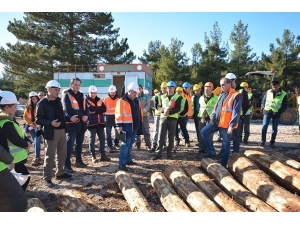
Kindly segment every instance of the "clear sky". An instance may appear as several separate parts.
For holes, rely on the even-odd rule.
[[[113,11],[112,15],[115,20],[113,24],[114,28],[120,28],[120,38],[128,38],[129,49],[134,52],[137,57],[142,56],[143,50],[147,50],[149,41],[160,40],[162,44],[169,46],[172,38],[176,38],[184,43],[182,51],[187,53],[187,57],[191,57],[191,49],[195,43],[200,43],[205,49],[204,38],[205,31],[208,36],[213,29],[213,23],[218,22],[222,35],[222,42],[228,42],[230,45],[229,36],[234,27],[240,19],[245,25],[248,24],[248,34],[251,36],[249,42],[252,52],[260,56],[262,52],[269,54],[269,47],[270,43],[276,44],[276,38],[282,38],[284,29],[288,29],[295,35],[300,35],[300,12],[293,12],[285,8],[280,12],[273,12],[271,7],[267,12],[268,6],[259,9],[262,12],[244,12],[245,10],[228,10],[228,5],[222,10],[222,4],[214,1],[218,6],[215,11],[207,12],[200,12],[204,10],[197,12],[192,12],[195,10],[191,4],[187,10],[184,6],[176,8],[172,11],[165,5],[161,8],[160,12],[153,12],[150,7],[151,12],[147,12],[144,7],[138,7],[135,5],[132,9],[126,5],[127,8],[123,10],[122,6],[123,2],[116,2],[117,6],[108,11]],[[12,34],[7,31],[8,21],[19,20],[23,20],[23,12],[16,12],[10,8],[8,10],[0,12],[0,46],[6,47],[6,42],[15,43],[16,39]],[[84,8],[81,10],[76,8],[72,11],[89,11]],[[90,11],[94,11],[94,7],[89,7]],[[0,72],[4,66],[0,63]],[[26,11],[34,11],[25,7]],[[153,0],[153,5],[159,1]],[[214,5],[208,5],[208,10]],[[183,1],[188,4],[191,1]],[[19,6],[17,9],[23,8]],[[51,11],[52,7],[47,11]],[[137,59],[134,63],[138,63]],[[139,1],[132,1],[137,2],[142,3]],[[176,1],[171,2],[176,3]]]

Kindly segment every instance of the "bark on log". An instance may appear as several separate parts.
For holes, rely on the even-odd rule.
[[[123,171],[118,171],[115,175],[115,179],[118,185],[124,196],[130,207],[132,212],[152,212],[153,210],[150,206],[146,199],[141,192],[139,188],[138,188],[129,174]]]
[[[69,196],[61,196],[56,206],[57,208],[63,212],[87,212],[87,208],[86,207],[78,198]]]
[[[248,210],[243,207],[231,198],[218,186],[207,176],[200,170],[194,165],[184,166],[183,168],[186,173],[200,189],[202,191],[212,200],[217,203],[220,208],[224,209],[224,211],[229,212],[248,212]]]
[[[300,212],[300,198],[279,186],[265,173],[255,164],[253,163],[246,157],[236,153],[235,153],[230,156],[228,163],[228,169],[238,181],[246,186],[252,193],[256,195],[265,202],[274,208],[278,211],[283,212]]]
[[[286,189],[292,192],[292,193],[296,193],[300,196],[300,172],[295,169],[292,168],[283,164],[283,163],[279,162],[277,158],[273,156],[267,155],[267,154],[260,151],[250,150],[248,150],[243,153],[247,156],[247,157],[254,161],[260,168],[270,176],[279,184]]]
[[[151,182],[152,186],[155,190],[159,197],[162,204],[166,211],[171,212],[192,212],[192,211],[186,204],[177,194],[175,190],[173,189],[172,184],[170,184],[166,177],[160,172],[154,172],[151,176]]]
[[[38,198],[32,198],[28,200],[28,205],[26,211],[29,212],[47,212],[45,207],[42,203]]]
[[[276,210],[261,200],[257,197],[235,180],[228,170],[219,163],[213,160],[208,158],[201,159],[201,165],[215,180],[223,190],[237,202],[243,206],[247,209],[251,211],[260,212],[275,212]]]
[[[274,152],[276,153],[272,153],[271,156],[273,156],[277,158],[280,162],[293,168],[297,170],[300,170],[300,163],[297,161],[289,158],[278,152]]]
[[[172,165],[167,167],[165,171],[165,175],[167,178],[172,184],[174,188],[180,197],[187,202],[187,203],[191,209],[197,212],[219,212],[221,211],[216,204],[205,195],[190,179],[185,173],[183,169],[178,166],[174,165]]]

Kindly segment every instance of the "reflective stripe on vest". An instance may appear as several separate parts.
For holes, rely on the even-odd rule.
[[[219,127],[224,128],[228,128],[231,120],[233,108],[233,104],[236,97],[236,96],[240,94],[241,93],[237,92],[232,88],[231,88],[229,93],[222,106],[222,109],[220,115],[220,120],[218,126]],[[232,128],[237,128],[238,126],[238,122],[237,124]]]
[[[170,101],[166,93],[164,96],[163,94],[162,99],[162,106],[164,109],[165,110],[170,109],[169,107],[173,104],[177,104],[175,103],[178,98],[179,97],[181,96],[176,93],[171,97]],[[161,114],[161,118],[171,117],[173,118],[177,118],[178,120],[179,113],[176,113],[171,115],[165,116],[163,115],[165,114]]]
[[[75,97],[73,96],[68,92],[65,94],[67,94],[70,100],[72,108],[76,110],[77,110],[81,109],[79,107],[79,105]],[[83,98],[83,107],[84,111],[86,107],[86,101],[84,97]],[[69,121],[71,122],[66,122],[69,123],[78,123],[81,121],[73,122]]]
[[[126,101],[122,100],[124,99],[119,99],[117,103],[116,109],[115,112],[115,119],[116,123],[126,123],[124,124],[132,123],[133,126],[133,121],[132,116],[130,104]],[[143,120],[143,114],[141,108],[141,102],[139,101],[138,100],[139,104],[141,120]]]
[[[279,96],[275,96],[277,97],[273,98],[273,94],[271,90],[268,90],[267,93],[265,106],[265,110],[272,110],[274,112],[279,112],[277,111],[281,108],[283,99],[286,95],[287,93],[284,91],[280,91],[283,93]]]
[[[91,101],[87,99],[87,100],[91,106],[96,106],[94,103],[94,102]],[[97,102],[97,106],[100,106],[102,105],[102,101],[100,100],[98,101]],[[97,115],[98,119],[98,123],[101,123],[100,118],[100,114]]]
[[[104,98],[103,101],[106,106],[106,112],[103,114],[108,115],[115,115],[115,110],[117,102],[119,99],[120,98],[116,98],[114,99],[110,98],[110,96],[108,96]]]
[[[28,153],[26,149],[15,145],[7,139],[8,144],[10,153],[14,158],[13,162],[16,163],[20,162],[20,161],[24,160],[28,157]],[[7,119],[4,119],[0,121],[0,126],[3,127],[3,125],[7,122],[12,122],[14,126],[15,130],[16,130],[20,137],[24,139],[25,137],[25,135],[22,129],[19,125],[12,121]]]
[[[185,97],[187,99],[188,103],[188,112],[187,113],[188,117],[192,117],[193,116],[192,107],[192,99],[190,94],[183,93],[183,97]]]
[[[198,117],[202,117],[204,110],[205,112],[205,109],[209,116],[210,116],[213,111],[215,105],[216,105],[218,98],[218,96],[214,95],[213,95],[207,103],[205,103],[205,99],[203,95],[202,95],[199,100],[200,105],[199,114],[198,112]]]

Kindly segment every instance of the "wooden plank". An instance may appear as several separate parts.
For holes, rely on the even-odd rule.
[[[241,184],[235,180],[228,170],[219,163],[213,160],[208,158],[201,159],[201,165],[213,178],[218,185],[231,197],[242,206],[251,211],[258,212],[275,212],[276,210],[264,202],[253,194]]]
[[[158,195],[163,206],[168,212],[192,212],[192,211],[180,197],[179,197],[174,189],[165,176],[160,172],[153,172],[151,176],[151,184],[152,186],[155,190]]]

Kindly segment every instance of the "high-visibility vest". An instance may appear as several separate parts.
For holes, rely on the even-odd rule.
[[[5,163],[1,161],[0,162],[0,171],[4,170],[4,169],[8,168],[8,165]],[[3,146],[2,145],[2,147],[3,147]]]
[[[251,114],[252,110],[253,110],[253,106],[251,106],[247,111],[245,115],[248,114],[248,115]],[[249,100],[250,100],[252,96],[252,93],[248,92],[247,91],[248,99]],[[245,89],[241,89],[237,92],[242,93],[242,91]],[[243,115],[243,112],[242,109],[240,115]]]
[[[162,101],[161,98],[162,94],[160,93],[157,95],[158,99],[158,104],[161,105],[162,105]],[[161,111],[156,109],[155,107],[155,116],[160,116],[161,115]]]
[[[133,128],[133,121],[131,107],[129,102],[124,100],[121,98],[120,98],[117,103],[115,111],[115,119],[116,123],[132,124],[132,130]],[[139,102],[140,112],[140,118],[143,122],[143,117],[142,106],[140,101],[137,102]]]
[[[229,124],[231,120],[233,107],[234,101],[237,95],[241,94],[240,93],[235,91],[235,89],[231,88],[229,93],[227,97],[223,103],[220,115],[220,120],[218,126],[218,127],[225,128],[229,128]],[[238,122],[237,124],[232,128],[237,128],[238,126]]]
[[[89,122],[94,120],[93,119],[94,117],[98,117],[97,118],[99,124],[104,124],[104,118],[102,114],[102,119],[100,114],[90,114],[88,120]],[[87,100],[91,106],[98,106],[101,107],[102,103],[102,101],[100,100],[97,101],[97,105],[95,105],[95,103],[94,102],[89,100],[88,98]],[[88,124],[88,126],[91,126],[96,125],[98,124]]]
[[[23,160],[27,159],[28,155],[27,149],[14,145],[8,138],[7,140],[8,144],[10,153],[14,158],[13,162],[16,163],[17,163]],[[22,129],[19,125],[12,121],[8,119],[4,119],[0,121],[0,125],[3,129],[3,125],[7,122],[12,122],[14,126],[15,130],[16,130],[20,137],[24,139],[25,137],[25,135]]]
[[[152,96],[150,106],[152,110],[155,110],[155,108],[154,104],[155,98],[157,96],[153,95],[155,96]]]
[[[33,123],[32,118],[32,114],[30,109],[27,109],[24,113],[24,119],[27,124],[32,124],[37,125],[35,121]],[[27,119],[31,121],[31,123],[27,123],[29,122],[25,119]]]
[[[108,115],[115,115],[115,110],[117,102],[120,99],[118,98],[113,99],[109,96],[106,96],[103,100],[104,103],[106,107],[106,112],[103,114]]]
[[[65,93],[67,94],[70,100],[72,108],[76,110],[77,110],[81,109],[79,108],[79,104],[74,96],[72,96],[69,92]],[[83,108],[85,111],[86,105],[86,100],[83,96]],[[69,123],[78,123],[81,121],[73,122],[69,121],[71,122],[66,122]]]
[[[214,107],[216,104],[218,100],[218,96],[217,95],[213,95],[206,104],[205,101],[205,99],[203,95],[202,95],[199,100],[200,106],[199,110],[198,117],[202,117],[203,111],[204,113],[205,109],[209,116],[210,116],[213,111]]]
[[[192,109],[192,98],[190,94],[183,93],[183,97],[185,97],[187,99],[188,103],[188,110],[187,114],[189,118],[192,118],[193,114]]]
[[[273,98],[273,92],[270,90],[268,90],[267,93],[265,105],[264,109],[267,110],[271,110],[276,113],[281,108],[282,104],[282,102],[287,93],[286,92],[282,90],[282,94]]]
[[[165,110],[170,108],[168,107],[172,104],[174,104],[174,100],[176,103],[176,101],[180,96],[180,95],[176,93],[171,97],[170,101],[169,99],[167,95],[168,94],[162,95],[162,106],[164,109]],[[161,116],[161,118],[171,117],[173,118],[177,118],[178,120],[179,112],[174,114],[166,116],[165,117],[162,113]]]
[[[187,100],[186,99],[185,97],[182,97],[181,104],[181,108],[179,114],[183,111]],[[179,117],[186,117],[186,114],[182,115],[179,115]]]

